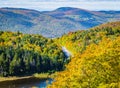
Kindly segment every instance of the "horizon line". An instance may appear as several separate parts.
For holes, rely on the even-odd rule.
[[[0,9],[6,9],[4,8],[13,9],[20,9],[33,10],[41,12],[44,11],[52,11],[56,10],[60,8],[73,8],[85,10],[92,11],[120,11],[120,10],[105,9],[97,10],[98,9],[94,10],[91,10],[83,8],[75,7],[69,7],[71,6],[67,7],[69,6],[64,7],[60,7],[53,9],[47,10],[43,9],[45,10],[41,9],[37,9],[31,8],[17,7],[10,6],[6,7],[7,6],[3,7],[0,7]]]

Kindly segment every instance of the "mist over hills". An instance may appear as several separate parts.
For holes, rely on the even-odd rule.
[[[0,30],[7,31],[19,31],[23,33],[37,34],[41,34],[46,37],[50,37],[50,38],[62,36],[62,35],[71,31],[74,31],[83,29],[87,29],[98,25],[106,22],[117,21],[119,21],[120,19],[120,11],[91,11],[77,8],[67,7],[62,7],[52,11],[39,11],[27,9],[17,8],[0,8]]]

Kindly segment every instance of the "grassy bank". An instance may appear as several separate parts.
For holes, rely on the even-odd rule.
[[[32,77],[39,78],[50,78],[50,77],[49,73],[36,73],[32,75],[34,76]]]
[[[0,77],[0,82],[7,81],[19,80],[32,78],[33,77],[41,79],[54,78],[55,74],[43,73],[36,73],[30,76],[18,77],[15,76],[11,77]]]
[[[48,73],[39,73],[33,74],[33,77],[40,78],[54,78],[56,76],[57,72],[55,73],[50,74]]]
[[[10,81],[23,79],[27,79],[32,77],[34,76],[30,76],[20,77],[13,76],[15,77],[0,77],[0,82],[5,81]]]

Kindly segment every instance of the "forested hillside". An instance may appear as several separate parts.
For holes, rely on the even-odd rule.
[[[35,73],[61,71],[57,75],[52,85],[48,86],[48,88],[119,88],[120,79],[120,26],[120,22],[110,22],[112,23],[107,23],[88,30],[83,30],[74,32],[70,32],[66,34],[59,38],[51,39],[43,37],[39,35],[27,34],[23,34],[19,32],[6,32],[0,31],[0,75],[3,76],[16,76],[29,75]],[[72,56],[69,60],[70,61],[66,67],[65,69],[66,60],[65,56],[62,50],[62,47],[67,48],[70,52]],[[63,71],[60,70],[66,69]]]
[[[84,30],[73,32],[69,32],[68,34],[64,35],[60,38],[58,38],[57,37],[56,42],[58,42],[63,46],[64,46],[70,51],[72,51],[70,52],[74,54],[77,53],[82,53],[86,48],[86,46],[93,43],[98,44],[103,38],[107,37],[113,39],[117,37],[118,36],[120,36],[120,22],[113,22],[109,23],[103,24],[102,25],[92,28],[88,30]]]
[[[79,30],[87,29],[101,24],[107,22],[116,21],[120,21],[120,11],[91,11],[83,9],[78,8],[66,7],[61,7],[57,9],[52,11],[38,11],[29,9],[17,8],[0,8],[0,30],[5,31],[11,31],[15,32],[19,31],[23,33],[36,34],[40,34],[46,37],[54,38],[55,37],[59,37],[71,31],[73,32]]]
[[[43,37],[39,35],[21,34],[23,33],[15,32],[17,33],[9,32],[4,32],[0,31],[0,75],[3,76],[10,76],[17,75],[15,76],[24,75],[28,75],[32,74],[36,72],[43,72],[58,71],[62,70],[64,67],[64,63],[65,57],[62,51],[62,48],[51,39],[48,39]]]
[[[70,62],[66,67],[65,71],[59,72],[55,80],[51,86],[48,86],[48,88],[118,88],[120,87],[119,83],[120,83],[120,43],[120,22],[112,22],[114,23],[109,23],[93,28],[89,30],[83,31],[72,32],[68,34],[63,36],[62,38],[56,39],[57,43],[59,39],[60,44],[66,46],[72,53],[73,55]]]

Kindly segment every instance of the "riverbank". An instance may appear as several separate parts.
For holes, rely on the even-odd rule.
[[[32,77],[34,76],[30,76],[20,77],[13,76],[15,77],[0,77],[0,82],[6,81],[10,81],[23,79],[27,79]]]
[[[46,74],[43,73],[41,74],[35,74],[31,76],[19,77],[0,77],[0,88],[46,88],[47,86],[48,85],[52,83],[53,81],[53,79],[51,78],[49,78],[48,74],[44,73]]]
[[[43,73],[37,74],[37,73],[30,76],[18,77],[15,76],[11,77],[0,77],[0,82],[7,81],[22,80],[25,79],[36,78],[41,79],[45,79],[52,78],[50,77],[52,76],[47,73]]]
[[[38,74],[40,73],[33,74],[34,77],[39,78],[52,78],[53,79],[57,74],[57,72],[51,74],[47,73],[42,73]]]

